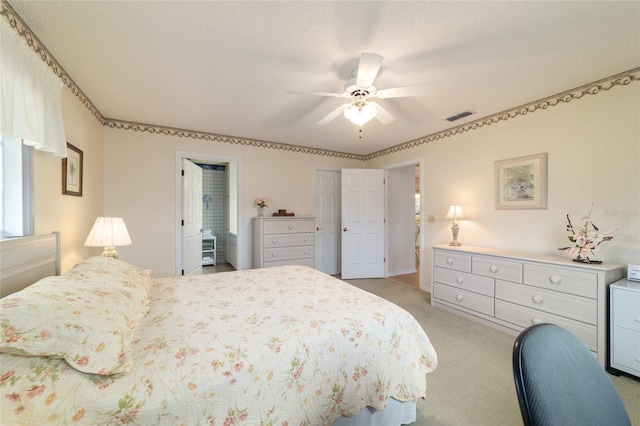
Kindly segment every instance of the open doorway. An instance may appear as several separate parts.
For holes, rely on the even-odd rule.
[[[421,178],[420,161],[416,160],[405,163],[390,166],[387,173],[388,179],[387,215],[388,219],[387,233],[388,237],[388,277],[392,280],[416,288],[420,288],[420,271],[422,230],[421,221]]]
[[[182,206],[181,162],[184,157],[202,168],[203,174],[202,203],[202,273],[212,273],[238,269],[244,269],[242,228],[237,225],[241,223],[242,211],[240,204],[241,197],[241,172],[242,162],[240,158],[218,156],[209,154],[189,152],[176,152],[177,173],[176,194],[176,212],[178,220],[176,231],[176,274],[181,275],[184,263],[182,241],[181,235],[183,231],[181,222]]]

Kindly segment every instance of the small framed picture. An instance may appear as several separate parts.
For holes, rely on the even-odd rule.
[[[62,159],[62,194],[82,197],[83,175],[83,152],[72,144],[67,143],[68,152],[68,156],[69,157]]]
[[[503,160],[495,161],[495,209],[547,209],[547,153],[533,155]]]

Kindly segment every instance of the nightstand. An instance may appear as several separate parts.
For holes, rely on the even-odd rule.
[[[623,374],[640,380],[640,282],[632,281],[624,279],[611,284],[609,288],[610,294],[610,325],[608,371],[615,375]]]

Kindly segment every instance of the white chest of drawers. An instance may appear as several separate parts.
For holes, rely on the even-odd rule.
[[[315,267],[315,218],[309,217],[300,218],[286,217],[259,217],[253,219],[253,268],[288,265],[303,265]]]
[[[607,285],[624,277],[624,265],[608,263],[589,265],[574,262],[568,258],[507,251],[476,247],[455,247],[443,245],[433,247],[433,266],[431,300],[432,305],[440,307],[515,335],[527,327],[536,323],[545,322],[555,323],[569,330],[581,339],[596,355],[601,365],[605,365],[607,341]]]
[[[610,345],[609,370],[615,374],[622,372],[640,379],[640,283],[627,280],[622,280],[610,286]]]

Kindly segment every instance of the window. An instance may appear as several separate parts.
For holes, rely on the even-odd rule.
[[[24,145],[21,140],[0,135],[0,226],[0,239],[34,234],[33,205],[33,147]]]

